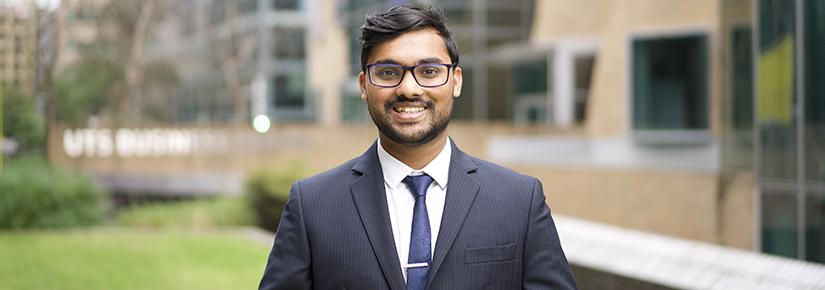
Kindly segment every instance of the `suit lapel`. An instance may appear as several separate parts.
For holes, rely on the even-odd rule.
[[[358,159],[352,169],[361,174],[350,187],[352,196],[371,245],[384,275],[392,289],[404,290],[405,284],[401,271],[388,212],[386,196],[382,173],[376,150],[376,143],[373,143],[369,150]]]
[[[460,150],[451,141],[452,147],[452,155],[449,170],[447,190],[444,210],[433,259],[433,263],[429,274],[431,283],[446,256],[447,252],[451,247],[465,219],[480,188],[478,182],[469,175],[477,169],[476,163]]]

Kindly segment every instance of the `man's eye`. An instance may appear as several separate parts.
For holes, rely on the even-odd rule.
[[[420,70],[420,75],[423,76],[427,77],[431,77],[439,75],[440,71],[436,68],[432,67],[427,67]]]
[[[378,76],[385,79],[389,78],[393,78],[398,77],[399,73],[395,70],[389,69],[384,69],[386,70],[381,70],[378,72]]]

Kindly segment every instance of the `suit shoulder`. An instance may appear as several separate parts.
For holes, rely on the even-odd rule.
[[[482,179],[490,182],[511,184],[516,183],[522,183],[532,185],[537,179],[534,177],[517,172],[511,169],[489,161],[484,160],[471,156],[469,157],[475,162],[478,167],[477,173]]]
[[[335,167],[308,177],[296,181],[296,184],[300,184],[301,188],[308,187],[315,187],[319,186],[324,187],[328,186],[332,184],[336,184],[349,179],[349,177],[353,174],[352,169],[355,159],[352,159]]]

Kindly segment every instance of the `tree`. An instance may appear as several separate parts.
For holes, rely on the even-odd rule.
[[[110,96],[117,95],[118,84],[122,82],[124,78],[123,68],[119,63],[103,58],[96,58],[93,54],[80,57],[80,61],[59,74],[55,79],[56,92],[59,97],[56,100],[56,120],[71,125],[79,126],[83,124],[88,116],[100,115],[105,107],[109,105],[111,100]]]
[[[117,114],[119,123],[132,123],[137,119],[139,112],[133,104],[142,98],[142,92],[144,77],[144,50],[147,40],[152,32],[152,24],[158,22],[172,10],[174,6],[171,0],[145,0],[143,1],[111,1],[103,10],[99,28],[103,35],[103,41],[107,49],[110,58],[122,64],[124,74],[123,87],[121,92],[117,94]]]
[[[25,94],[20,90],[11,86],[10,88],[4,88],[3,97],[2,116],[3,136],[7,138],[13,138],[18,144],[18,153],[42,153],[44,149],[44,136],[45,132],[43,116],[37,111],[33,97]]]
[[[241,88],[240,73],[241,65],[247,63],[252,57],[256,44],[256,38],[249,35],[243,35],[239,33],[237,28],[238,8],[238,0],[224,1],[226,17],[225,27],[228,34],[220,47],[220,62],[227,90],[232,99],[234,120],[237,125],[249,120],[248,111],[248,107],[244,93]],[[219,5],[217,1],[211,5]]]
[[[166,60],[155,60],[144,63],[143,70],[144,75],[140,90],[141,92],[141,103],[136,106],[142,108],[141,117],[142,121],[155,122],[169,122],[174,121],[177,116],[177,104],[170,99],[179,93],[179,88],[181,84],[181,79],[175,66]]]

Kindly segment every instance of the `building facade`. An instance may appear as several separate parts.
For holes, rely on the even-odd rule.
[[[0,4],[0,78],[6,87],[14,87],[29,95],[35,91],[36,75],[36,54],[38,13],[34,1],[17,1],[12,3],[4,2]]]
[[[159,60],[171,63],[182,77],[182,90],[178,97],[180,122],[218,123],[230,121],[236,118],[251,120],[255,115],[264,114],[277,121],[311,121],[318,117],[316,93],[307,84],[308,75],[307,62],[307,35],[308,19],[306,1],[290,0],[280,0],[194,1],[173,1],[174,12],[159,23],[155,33],[148,46],[147,59]]]
[[[753,69],[756,75],[752,80],[754,95],[754,120],[741,125],[733,121],[734,127],[751,127],[755,142],[752,148],[755,157],[752,168],[757,172],[760,221],[760,248],[768,253],[825,263],[825,180],[825,86],[822,81],[825,69],[825,3],[810,0],[790,1],[759,0],[754,2],[755,23],[748,36],[752,38]],[[735,94],[733,102],[740,101]]]

